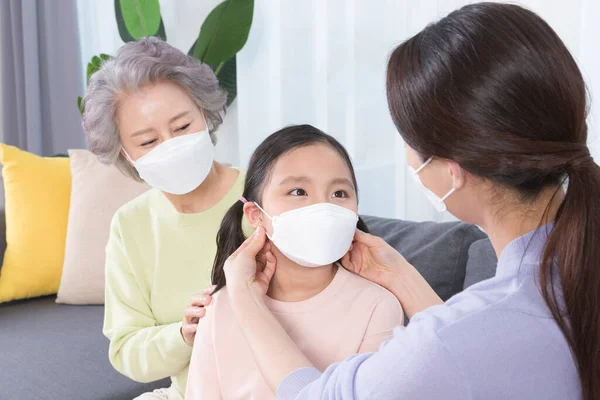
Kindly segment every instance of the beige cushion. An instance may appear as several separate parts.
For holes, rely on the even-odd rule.
[[[63,272],[56,302],[70,304],[104,304],[104,282],[105,248],[108,238],[112,218],[116,211],[124,204],[138,196],[150,188],[145,184],[136,182],[122,175],[115,167],[101,164],[93,154],[85,150],[70,150],[72,182],[71,199],[69,212]]]

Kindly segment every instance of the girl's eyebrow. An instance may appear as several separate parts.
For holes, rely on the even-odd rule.
[[[283,180],[277,185],[279,186],[283,186],[287,184],[294,183],[306,183],[311,181],[311,179],[305,176],[289,176]]]
[[[353,188],[354,188],[354,185],[349,179],[345,178],[335,178],[329,183],[332,185],[340,184],[347,185]]]
[[[311,183],[311,178],[304,176],[291,176],[284,179],[280,182],[278,186],[282,186],[290,184],[307,183]],[[344,178],[338,177],[340,178],[335,178],[330,181],[330,185],[346,185],[354,189],[354,185],[348,178]]]

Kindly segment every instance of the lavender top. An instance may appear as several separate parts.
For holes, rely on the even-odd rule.
[[[302,368],[287,376],[278,387],[277,396],[281,400],[304,399],[378,399],[441,399],[445,400],[494,399],[541,399],[550,400],[581,399],[581,389],[575,362],[565,339],[544,301],[539,288],[538,275],[541,253],[552,225],[528,233],[510,243],[500,256],[495,277],[477,284],[450,299],[443,305],[435,306],[415,315],[407,327],[397,326],[392,339],[382,344],[378,352],[351,356],[344,361],[330,366],[322,373],[313,368]]]

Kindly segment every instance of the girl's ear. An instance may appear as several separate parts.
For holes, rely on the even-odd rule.
[[[257,227],[261,225],[262,221],[262,214],[261,210],[257,207],[255,203],[251,202],[247,202],[249,203],[244,204],[243,210],[246,217],[252,227],[256,229]]]

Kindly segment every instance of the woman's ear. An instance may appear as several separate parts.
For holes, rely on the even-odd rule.
[[[249,203],[244,204],[243,210],[245,215],[251,226],[255,229],[262,224],[262,214],[261,210],[257,207],[255,203],[251,202],[247,202]]]
[[[465,185],[466,181],[465,176],[465,172],[462,168],[458,163],[452,161],[448,161],[448,169],[450,174],[452,178],[452,183],[453,183],[452,187],[457,190],[461,189]]]

